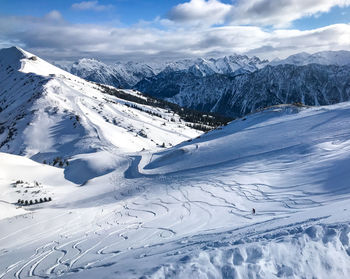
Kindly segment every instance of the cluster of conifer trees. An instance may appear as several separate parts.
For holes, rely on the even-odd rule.
[[[142,95],[142,97],[140,97],[123,92],[123,91],[100,84],[98,85],[102,88],[103,92],[121,99],[140,104],[145,105],[161,108],[171,111],[179,115],[181,119],[185,121],[194,123],[193,128],[206,131],[217,127],[225,125],[229,122],[233,120],[233,118],[231,118],[210,113],[205,113],[191,109],[183,107],[173,103],[168,102],[164,100],[149,96]]]
[[[45,202],[49,202],[53,200],[52,199],[51,197],[46,198],[47,197],[42,198],[33,200],[26,200],[18,199],[18,202],[16,202],[20,205],[31,205]]]

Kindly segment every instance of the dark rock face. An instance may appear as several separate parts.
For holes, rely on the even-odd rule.
[[[163,98],[189,108],[218,113],[223,115],[237,117],[268,106],[286,103],[301,103],[307,105],[327,105],[350,100],[350,66],[344,66],[312,64],[301,66],[286,64],[285,65],[267,66],[262,69],[249,73],[228,75],[216,74],[202,77],[186,72],[163,72],[151,78],[145,79],[135,85],[137,89],[147,94]]]

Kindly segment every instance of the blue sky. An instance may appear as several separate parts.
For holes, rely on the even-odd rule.
[[[161,59],[197,56],[214,56],[227,55],[234,52],[260,56],[266,58],[284,57],[301,51],[314,52],[324,50],[350,49],[350,25],[350,0],[186,0],[95,0],[91,1],[57,0],[0,0],[0,47],[6,47],[15,44],[50,60],[73,60],[83,57],[93,57],[103,60],[144,60],[157,58]]]
[[[333,7],[329,12],[320,14],[321,15],[315,16],[307,16],[297,20],[293,22],[293,27],[302,30],[306,30],[311,29],[318,28],[334,24],[343,23],[349,23],[350,21],[350,7],[342,7],[344,8],[337,7]]]
[[[137,23],[140,21],[151,21],[157,17],[166,17],[167,14],[174,6],[186,2],[181,0],[102,0],[98,1],[98,5],[107,7],[103,12],[97,12],[94,10],[79,10],[72,8],[72,4],[84,1],[56,0],[0,0],[1,14],[10,15],[19,15],[24,16],[28,15],[41,17],[53,10],[57,10],[63,15],[65,19],[73,23],[97,23],[114,22],[117,24],[129,26]],[[338,23],[348,23],[350,20],[350,7],[333,7],[329,12],[320,14],[316,16],[312,15],[303,17],[293,22],[292,27],[304,30],[312,28],[317,28]],[[233,3],[229,0],[221,1],[223,3]]]
[[[126,25],[131,25],[136,23],[141,20],[151,21],[158,16],[165,16],[168,11],[174,6],[182,2],[179,0],[120,0],[98,1],[98,5],[103,6],[111,6],[111,8],[106,8],[103,12],[97,12],[93,10],[81,10],[73,9],[71,5],[84,1],[54,0],[37,0],[33,1],[25,0],[18,0],[12,1],[4,0],[0,0],[0,7],[4,14],[11,15],[22,15],[43,16],[53,10],[59,11],[64,17],[66,19],[73,23],[102,23],[108,21],[115,21],[117,20]],[[21,9],[17,9],[20,5]]]

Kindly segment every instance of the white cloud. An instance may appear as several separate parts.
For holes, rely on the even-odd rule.
[[[328,12],[331,8],[336,6],[343,7],[350,5],[350,0],[238,0],[231,4],[225,4],[217,0],[189,0],[191,1],[176,6],[169,11],[168,18],[173,21],[180,23],[188,23],[196,25],[210,25],[227,23],[233,25],[243,25],[272,26],[279,28],[289,26],[295,20],[308,16],[316,16]]]
[[[45,15],[45,18],[49,20],[54,20],[58,21],[63,20],[63,18],[60,12],[55,10],[52,11]]]
[[[142,22],[131,27],[118,28],[111,25],[73,24],[65,21],[59,11],[52,11],[43,17],[23,16],[0,16],[0,46],[6,46],[13,43],[51,60],[73,60],[83,57],[94,57],[107,60],[132,59],[180,58],[197,56],[228,55],[235,52],[261,56],[263,58],[284,57],[291,54],[304,51],[312,53],[317,51],[330,50],[350,49],[350,24],[338,24],[316,29],[302,31],[278,27],[288,23],[295,18],[308,14],[315,14],[326,10],[335,5],[349,5],[349,0],[275,0],[268,3],[279,3],[279,10],[271,5],[261,7],[268,0],[240,0],[236,2],[235,6],[221,3],[217,0],[194,0],[177,6],[172,11],[172,19],[157,18],[152,22]],[[231,25],[221,26],[213,26],[209,24],[220,23],[225,16],[230,16]],[[270,30],[254,24],[272,24],[276,27]],[[240,16],[232,17],[240,8],[241,12]],[[199,22],[206,17],[207,25]],[[197,10],[191,11],[190,7],[197,7]],[[227,14],[227,5],[230,9],[230,14]],[[89,1],[94,3],[98,6],[98,1]],[[185,21],[186,25],[178,24]],[[249,25],[242,26],[243,22]]]
[[[83,1],[79,3],[74,3],[72,6],[73,9],[78,10],[88,10],[99,11],[103,11],[109,9],[113,7],[112,5],[101,5],[97,2],[99,1]]]
[[[222,3],[216,0],[192,0],[188,2],[175,6],[169,13],[168,18],[176,22],[187,23],[198,25],[198,24],[205,25],[221,24],[224,23],[225,19],[231,8],[231,5]]]
[[[57,21],[55,17],[47,16],[42,18],[32,17],[10,17],[2,16],[0,20],[0,43],[15,42],[30,51],[51,60],[75,60],[82,57],[93,57],[106,60],[115,61],[122,58],[127,59],[134,59],[179,58],[199,56],[228,55],[236,52],[259,56],[265,58],[281,57],[303,51],[312,53],[317,51],[330,50],[350,49],[350,24],[339,24],[306,31],[282,29],[269,31],[259,27],[249,26],[235,26],[188,28],[174,27],[170,29],[159,29],[148,26],[136,26],[128,28],[119,28],[99,25],[79,24],[72,24],[63,20]]]
[[[329,11],[333,7],[337,6],[342,7],[350,5],[350,0],[272,0],[239,0],[236,5],[232,6],[230,17],[230,22],[233,24],[242,24],[265,25],[272,25],[276,27],[288,26],[294,20],[307,16],[318,15]]]

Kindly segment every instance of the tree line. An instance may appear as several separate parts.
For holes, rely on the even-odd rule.
[[[206,131],[217,127],[225,125],[229,122],[233,120],[233,118],[223,116],[211,113],[205,113],[195,110],[179,106],[179,105],[160,99],[153,97],[142,95],[144,97],[139,97],[134,95],[128,94],[121,90],[104,85],[98,84],[102,90],[102,92],[116,97],[124,100],[144,105],[161,108],[169,111],[178,114],[183,121],[189,122],[193,122],[192,128]],[[138,109],[137,105],[134,107]]]

